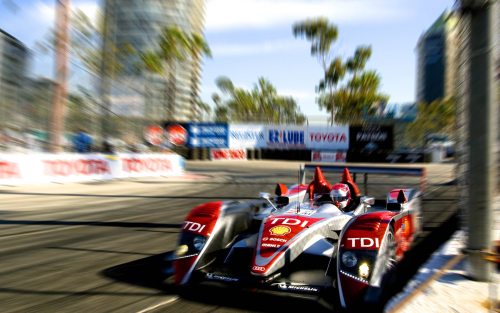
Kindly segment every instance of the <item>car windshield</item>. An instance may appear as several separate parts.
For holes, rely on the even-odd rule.
[[[292,202],[276,211],[274,214],[292,214],[307,215],[311,215],[317,213],[342,214],[342,211],[338,209],[335,205],[330,202],[325,202],[319,203],[313,202],[312,204],[306,196],[305,201],[300,203],[297,201]]]

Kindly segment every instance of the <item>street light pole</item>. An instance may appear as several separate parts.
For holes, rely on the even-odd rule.
[[[467,245],[468,259],[467,269],[470,276],[474,279],[485,281],[490,280],[491,266],[483,258],[480,252],[488,249],[492,242],[493,208],[497,174],[497,162],[494,149],[496,141],[498,122],[498,104],[494,72],[495,68],[495,22],[498,6],[495,0],[460,0],[460,8],[462,14],[470,19],[470,36],[468,41],[470,60],[468,70],[469,74],[467,83],[470,95],[467,107],[469,131],[469,156],[468,187],[467,227],[468,233]]]
[[[62,151],[61,135],[63,134],[64,122],[64,113],[65,103],[67,96],[68,57],[69,35],[70,0],[58,0],[56,6],[56,42],[55,59],[56,80],[53,101],[52,116],[51,120],[50,133],[51,138],[50,151],[54,153]]]

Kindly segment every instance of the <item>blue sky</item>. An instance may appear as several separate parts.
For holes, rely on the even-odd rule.
[[[415,47],[419,37],[445,9],[452,7],[454,0],[243,0],[208,0],[206,6],[206,37],[213,53],[213,58],[204,60],[201,94],[202,98],[211,104],[210,95],[217,90],[213,81],[220,75],[228,76],[237,86],[251,88],[260,75],[270,80],[281,94],[293,96],[298,102],[303,113],[310,115],[326,114],[319,110],[315,101],[314,89],[321,76],[321,68],[316,59],[310,56],[308,42],[303,39],[294,39],[291,24],[309,17],[326,16],[339,27],[339,39],[334,48],[335,53],[348,57],[358,45],[371,45],[373,50],[372,57],[366,68],[378,70],[382,78],[382,91],[390,95],[390,103],[412,102],[415,97],[416,58]],[[54,17],[53,7],[56,0],[0,0],[0,27],[33,48],[36,41],[41,39],[53,23]],[[53,69],[51,59],[35,51],[33,57],[33,75],[52,76]],[[100,1],[82,0],[72,0],[72,5],[93,16]],[[71,83],[74,87],[77,83],[90,84],[90,80],[80,69],[72,67]]]

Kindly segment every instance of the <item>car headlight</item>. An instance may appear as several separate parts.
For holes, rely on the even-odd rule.
[[[195,236],[193,240],[193,246],[198,252],[202,250],[206,242],[206,237],[200,236]]]
[[[358,271],[360,277],[364,279],[367,279],[369,276],[370,272],[370,268],[367,262],[364,262],[360,264]]]
[[[354,267],[357,263],[358,261],[356,256],[353,252],[347,251],[342,254],[342,263],[347,267]]]
[[[177,248],[175,253],[177,257],[179,257],[183,256],[187,253],[189,249],[187,245],[179,245],[178,248]]]

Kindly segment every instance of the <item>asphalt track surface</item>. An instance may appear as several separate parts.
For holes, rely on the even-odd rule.
[[[180,225],[190,208],[198,204],[216,199],[236,199],[255,198],[259,191],[273,192],[275,182],[296,183],[298,163],[264,161],[211,163],[206,161],[186,162],[190,175],[186,178],[147,178],[121,181],[78,184],[11,187],[0,185],[0,312],[278,312],[328,311],[321,302],[231,289],[197,290],[191,293],[179,290],[165,281],[162,271],[165,256],[175,248]],[[429,180],[424,199],[424,233],[418,237],[416,245],[397,270],[397,281],[393,292],[403,287],[419,267],[438,246],[447,239],[458,224],[456,205],[457,192],[453,182],[453,167],[449,165],[429,165],[428,170]],[[360,185],[361,190],[380,198],[392,187],[418,185],[418,180],[405,177],[370,176],[367,186]],[[334,175],[331,181],[339,179]]]

